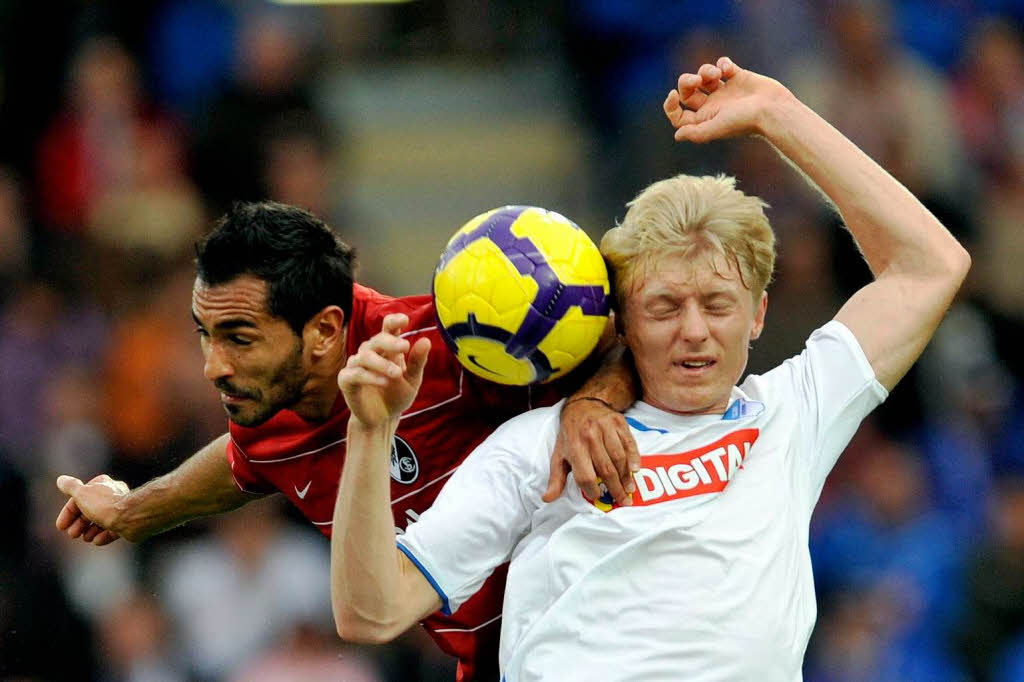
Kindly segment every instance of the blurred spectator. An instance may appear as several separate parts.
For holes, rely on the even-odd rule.
[[[959,629],[959,642],[967,665],[974,678],[981,681],[1018,679],[995,675],[996,664],[1002,662],[1006,672],[1014,669],[1014,662],[1008,658],[1000,662],[1000,657],[1021,654],[1020,643],[1024,633],[1024,479],[1013,478],[1000,481],[994,496],[990,527],[987,539],[971,559],[966,574],[966,582],[960,589],[966,599],[965,613]],[[1018,657],[1015,665],[1021,665]]]
[[[846,590],[834,594],[822,609],[805,667],[804,678],[807,682],[880,682],[886,680],[898,680],[940,682],[966,682],[966,677],[956,664],[941,652],[901,646],[895,632],[902,620],[898,601],[892,601],[891,586],[882,585]]]
[[[833,41],[812,57],[794,64],[790,76],[784,80],[802,100],[830,121],[861,148],[919,196],[958,196],[962,194],[962,155],[951,113],[947,85],[939,74],[899,45],[893,33],[890,6],[883,0],[831,0],[821,6],[825,26]]]
[[[113,444],[119,476],[137,485],[172,468],[172,461],[182,459],[225,430],[225,416],[202,371],[202,359],[189,315],[194,268],[186,264],[165,280],[157,282],[141,306],[119,317],[112,331],[105,362],[105,424]]]
[[[30,235],[21,184],[12,170],[4,166],[0,166],[0,306],[6,303],[7,297],[17,280],[28,274],[30,265]]]
[[[184,116],[194,115],[196,106],[228,82],[233,64],[237,34],[237,18],[234,14],[239,8],[220,0],[174,0],[162,3],[156,13],[151,31],[150,54],[155,90],[166,104]]]
[[[93,472],[106,470],[110,461],[110,444],[103,426],[103,403],[101,394],[97,391],[98,377],[94,371],[84,366],[70,364],[63,367],[51,377],[44,387],[42,401],[42,427],[39,439],[39,454],[33,470],[53,477],[65,471],[77,477],[92,478]]]
[[[898,28],[901,41],[937,68],[947,70],[954,66],[963,46],[966,33],[964,28],[971,25],[979,13],[983,12],[983,2],[956,0],[895,0],[893,9],[894,23]]]
[[[202,680],[226,678],[301,622],[333,629],[329,590],[328,545],[319,537],[281,523],[279,497],[250,504],[232,513],[213,520],[213,535],[168,553],[155,567],[161,578],[160,594],[173,619],[182,651],[187,652],[189,669]]]
[[[92,680],[95,663],[91,647],[92,634],[88,625],[70,605],[47,555],[34,547],[29,553],[29,499],[25,478],[7,463],[4,453],[0,450],[0,515],[4,520],[5,540],[0,545],[0,674],[4,680],[26,679],[53,680]]]
[[[1024,431],[1024,407],[1021,403],[1021,389],[997,356],[993,331],[980,309],[966,302],[958,302],[952,307],[921,358],[918,376],[924,401],[926,418],[917,436],[932,476],[939,505],[950,515],[958,530],[969,537],[982,529],[994,479],[998,473],[1014,470],[1024,473],[1024,442],[1012,434]]]
[[[165,118],[154,111],[141,95],[136,62],[116,41],[108,37],[94,37],[85,41],[75,56],[71,67],[66,108],[57,116],[39,144],[37,164],[40,205],[45,224],[61,233],[80,233],[97,200],[130,181],[136,145],[142,132],[173,137],[175,133]]]
[[[296,679],[305,682],[334,682],[341,680],[348,682],[384,682],[372,659],[353,646],[341,644],[331,628],[325,631],[301,622],[293,628],[279,645],[270,649],[239,670],[230,678],[232,682],[291,682]]]
[[[314,110],[311,48],[313,43],[312,29],[293,13],[263,9],[244,15],[237,46],[236,81],[197,111],[195,161],[197,178],[204,195],[219,213],[235,200],[256,200],[264,198],[260,156],[263,137],[281,121],[296,114],[311,114]]]
[[[955,78],[952,92],[958,126],[969,156],[986,175],[1006,173],[1008,147],[1014,142],[1013,132],[1024,125],[1024,45],[1020,34],[1011,24],[1001,21],[989,20],[980,24],[972,34],[963,64]]]
[[[133,260],[173,262],[189,252],[190,246],[202,232],[206,219],[198,193],[185,172],[182,144],[169,128],[139,130],[125,181],[98,198],[88,215],[88,233],[98,243],[118,252],[122,260]]]
[[[755,342],[749,361],[749,372],[754,373],[762,372],[777,366],[787,359],[801,352],[807,339],[813,331],[834,317],[842,301],[836,292],[832,276],[828,237],[824,226],[811,223],[804,214],[796,212],[788,215],[773,215],[772,220],[778,227],[780,257],[775,281],[770,288],[768,314],[774,333]]]
[[[1003,171],[987,177],[979,206],[979,238],[976,253],[976,274],[985,300],[1005,322],[1006,329],[998,330],[1010,343],[1004,344],[1008,359],[1014,361],[1019,377],[1023,368],[1019,354],[1020,342],[1024,337],[1024,268],[1019,267],[1024,255],[1024,240],[1021,229],[1024,222],[1024,117],[1006,142]]]
[[[117,607],[106,614],[99,622],[100,641],[99,646],[105,671],[104,678],[109,682],[185,682],[187,675],[174,663],[168,644],[166,618],[157,602],[151,597],[139,593],[127,597]]]
[[[860,440],[850,446],[867,445],[869,449],[845,453],[853,458],[845,472],[849,477],[839,499],[820,510],[812,526],[811,549],[820,604],[839,604],[830,627],[836,628],[817,653],[823,679],[850,680],[893,679],[956,679],[950,675],[938,678],[908,671],[951,669],[944,647],[958,604],[955,598],[960,569],[959,540],[947,519],[933,507],[922,465],[912,452],[885,437],[871,441]],[[861,663],[871,664],[858,670],[831,669],[832,661],[844,661],[844,655],[832,659],[829,647],[844,648],[843,639],[852,633],[843,631],[864,619],[870,624],[872,654]]]
[[[334,191],[332,172],[336,145],[326,124],[310,112],[295,112],[270,127],[259,141],[263,151],[262,161],[264,196],[268,199],[303,208],[325,219],[330,224],[341,226],[346,223],[340,219],[343,208],[340,201],[340,192]]]
[[[0,394],[0,447],[7,448],[13,461],[31,471],[38,470],[34,460],[39,448],[42,431],[43,400],[49,379],[61,372],[67,364],[89,364],[98,357],[106,340],[106,324],[96,312],[84,306],[73,306],[53,287],[41,281],[29,281],[18,285],[0,315],[0,375],[3,379],[3,390]]]

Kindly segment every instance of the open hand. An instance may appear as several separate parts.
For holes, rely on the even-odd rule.
[[[580,489],[592,500],[601,499],[603,492],[600,487],[601,482],[619,506],[630,506],[635,485],[632,476],[639,468],[640,460],[635,441],[622,414],[595,400],[577,399],[566,405],[562,411],[560,431],[552,457],[548,487],[542,496],[543,501],[552,502],[563,492],[569,469]]]
[[[412,403],[420,387],[430,347],[430,339],[422,338],[410,348],[409,342],[400,336],[409,322],[405,314],[390,314],[384,318],[382,331],[361,345],[357,353],[349,357],[346,365],[338,375],[338,382],[354,419],[367,426],[378,426],[398,418]]]
[[[75,477],[64,475],[57,477],[57,489],[70,497],[56,518],[56,529],[66,532],[70,538],[79,538],[98,547],[116,541],[120,536],[114,529],[117,523],[118,508],[117,503],[129,494],[129,487],[122,481],[115,480],[104,474],[95,477],[86,483]]]
[[[704,64],[694,73],[685,73],[679,76],[676,89],[670,91],[664,103],[664,112],[675,129],[675,140],[701,143],[740,135],[764,133],[764,117],[769,108],[792,96],[783,85],[771,78],[740,68],[727,57],[720,57],[715,64]]]

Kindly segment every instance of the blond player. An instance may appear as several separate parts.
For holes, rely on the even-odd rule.
[[[622,225],[606,233],[601,248],[614,270],[625,344],[632,350],[643,396],[626,414],[642,459],[631,507],[589,499],[573,483],[561,498],[545,505],[542,499],[559,422],[558,407],[536,410],[509,421],[470,455],[429,510],[396,543],[388,503],[388,447],[397,417],[417,393],[430,344],[396,345],[406,319],[388,316],[381,332],[350,360],[338,378],[351,411],[348,460],[334,514],[332,597],[339,634],[355,640],[386,641],[437,607],[455,613],[494,567],[510,559],[500,649],[500,665],[505,680],[797,680],[816,613],[811,564],[807,544],[809,519],[826,477],[862,419],[885,398],[925,347],[966,274],[971,258],[934,217],[898,182],[777,82],[722,59],[681,77],[664,104],[678,141],[699,142],[752,133],[768,140],[836,204],[876,277],[809,338],[802,353],[765,374],[741,380],[750,341],[763,332],[775,241],[760,200],[737,191],[731,178],[680,176],[651,185],[632,202]]]

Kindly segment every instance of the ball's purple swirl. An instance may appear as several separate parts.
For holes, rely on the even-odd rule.
[[[439,272],[457,255],[478,239],[488,238],[505,253],[520,274],[532,277],[538,286],[538,291],[518,330],[505,346],[509,354],[518,359],[528,356],[572,306],[579,306],[585,315],[607,316],[610,304],[601,285],[567,285],[562,283],[542,253],[529,238],[515,236],[510,227],[531,206],[507,206],[497,211],[474,229],[453,239],[444,253],[438,266]],[[581,229],[572,222],[574,229]]]

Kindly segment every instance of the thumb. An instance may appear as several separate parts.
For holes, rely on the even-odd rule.
[[[431,346],[431,341],[425,337],[418,340],[409,352],[406,375],[409,382],[416,386],[420,385]]]
[[[59,490],[66,495],[73,497],[76,492],[84,485],[80,479],[66,475],[62,475],[57,478],[56,484]]]
[[[560,456],[556,454],[552,458],[549,481],[547,488],[541,497],[543,502],[548,503],[555,501],[560,497],[564,490],[567,480],[569,469],[568,463],[563,460]]]

